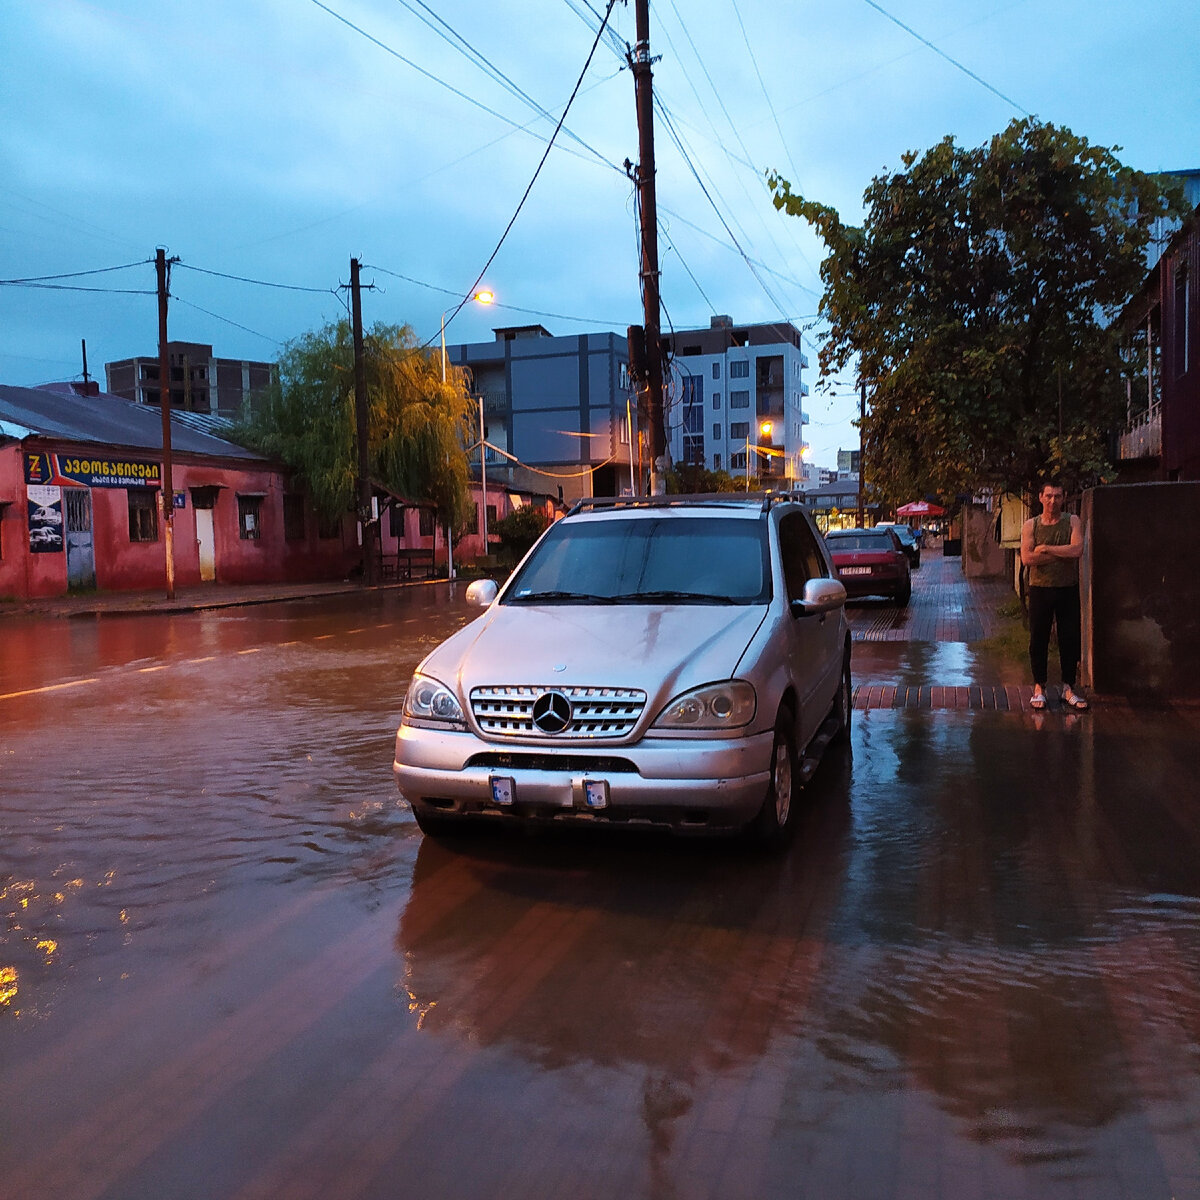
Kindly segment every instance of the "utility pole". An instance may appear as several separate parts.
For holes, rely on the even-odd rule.
[[[166,259],[165,249],[159,247],[156,252],[159,340],[160,401],[162,425],[163,457],[160,499],[163,522],[166,572],[166,599],[175,599],[175,573],[173,527],[174,502],[173,495],[170,390],[167,324],[169,287],[169,267],[179,258]]]
[[[650,495],[661,495],[665,490],[665,472],[668,466],[663,402],[663,369],[660,322],[660,280],[657,233],[653,115],[652,60],[649,49],[649,0],[635,0],[637,42],[628,57],[635,83],[635,96],[639,137],[639,162],[634,176],[639,195],[641,247],[641,279],[644,307],[644,322],[647,364],[646,409],[650,465]]]
[[[360,262],[356,257],[350,260],[354,367],[355,406],[358,460],[358,509],[362,538],[363,564],[363,581],[365,586],[375,586],[375,540],[376,528],[372,519],[371,490],[369,475],[368,412],[362,325],[360,283]]]
[[[88,370],[86,344],[86,339],[81,339],[81,344],[84,392],[85,396],[90,393],[89,383],[90,379]]]
[[[865,451],[865,438],[864,427],[866,399],[866,379],[860,377],[860,420],[859,424],[860,436],[860,457],[858,479],[858,508],[856,524],[861,528],[865,526],[864,500],[865,465],[866,460]]]

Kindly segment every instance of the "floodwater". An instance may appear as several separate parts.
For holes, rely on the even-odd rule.
[[[409,1197],[1118,1197],[1140,1200],[1200,1195],[1200,744],[1195,714],[1100,708],[1089,714],[896,710],[857,712],[851,751],[827,759],[809,787],[800,834],[788,854],[766,859],[734,845],[634,835],[491,835],[439,844],[421,839],[390,778],[392,735],[409,675],[426,650],[476,613],[442,584],[380,595],[186,615],[4,621],[0,634],[0,1188],[4,1200]],[[855,645],[859,682],[909,678],[957,686],[973,667],[962,646]]]

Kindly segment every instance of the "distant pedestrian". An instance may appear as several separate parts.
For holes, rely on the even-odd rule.
[[[1028,604],[1030,635],[1029,653],[1034,682],[1032,709],[1045,709],[1049,642],[1052,624],[1056,626],[1062,684],[1062,703],[1071,709],[1085,710],[1088,702],[1074,691],[1081,652],[1080,601],[1078,565],[1084,547],[1079,517],[1062,513],[1063,489],[1056,480],[1046,480],[1039,493],[1043,514],[1025,521],[1021,536],[1021,562],[1029,571]]]

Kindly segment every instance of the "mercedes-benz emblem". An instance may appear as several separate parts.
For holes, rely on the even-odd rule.
[[[550,734],[561,733],[570,724],[573,713],[571,704],[567,696],[560,691],[549,691],[540,695],[533,704],[532,713],[533,724],[541,731]]]

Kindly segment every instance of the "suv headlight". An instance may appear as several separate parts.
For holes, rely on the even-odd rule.
[[[678,730],[713,730],[737,728],[746,725],[753,719],[756,709],[756,697],[752,685],[745,681],[733,680],[708,685],[680,694],[667,704],[654,723],[654,728]]]
[[[415,674],[411,682],[404,701],[403,712],[405,720],[438,722],[465,725],[464,715],[456,697],[450,689],[431,677]]]

